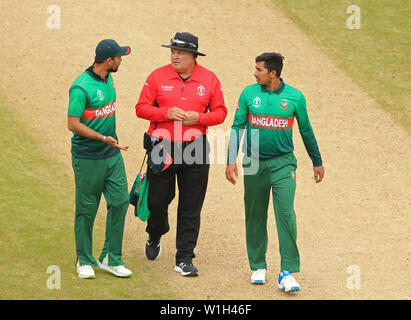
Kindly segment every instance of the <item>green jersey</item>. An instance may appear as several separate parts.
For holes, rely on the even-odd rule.
[[[294,118],[297,120],[300,133],[306,149],[313,163],[313,166],[322,166],[322,161],[317,142],[310,124],[307,112],[305,98],[302,92],[284,83],[281,78],[281,83],[278,88],[272,91],[267,90],[265,86],[254,84],[246,87],[241,94],[236,112],[235,117],[230,136],[228,158],[228,164],[235,164],[239,148],[239,144],[245,128],[246,132],[246,138],[243,145],[243,151],[247,156],[264,160],[271,159],[293,151],[294,147],[292,137],[292,130],[294,122]]]
[[[73,82],[69,92],[70,96],[68,111],[68,116],[80,117],[80,122],[97,132],[105,136],[111,136],[117,140],[115,114],[116,104],[116,94],[111,73],[104,79],[92,71],[92,66],[85,71]],[[72,143],[72,155],[78,158],[89,159],[101,159],[110,157],[118,153],[118,149],[113,148],[106,143],[81,136],[73,132]]]

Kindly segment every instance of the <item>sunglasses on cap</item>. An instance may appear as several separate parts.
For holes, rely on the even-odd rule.
[[[187,46],[191,47],[195,49],[198,48],[196,47],[198,46],[193,43],[177,39],[173,38],[170,40],[170,44],[174,46],[185,48],[187,48]]]

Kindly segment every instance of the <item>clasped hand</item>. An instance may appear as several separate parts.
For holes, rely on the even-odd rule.
[[[199,113],[194,111],[185,111],[177,107],[173,107],[168,110],[167,115],[168,120],[173,120],[182,121],[183,126],[184,125],[193,125],[197,123],[200,119]]]

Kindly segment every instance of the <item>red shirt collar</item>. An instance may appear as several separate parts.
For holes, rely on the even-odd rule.
[[[197,81],[198,83],[200,65],[195,60],[195,66],[193,72],[187,81]],[[169,64],[168,71],[168,77],[169,79],[180,78],[179,74],[175,71],[171,64]]]

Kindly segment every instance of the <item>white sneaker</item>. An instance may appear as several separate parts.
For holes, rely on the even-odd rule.
[[[278,288],[285,291],[286,292],[291,292],[298,291],[300,290],[300,286],[292,275],[292,273],[288,271],[284,271],[279,274],[278,284]]]
[[[124,267],[124,265],[114,266],[109,266],[108,263],[108,256],[106,256],[103,260],[103,262],[97,261],[99,267],[104,270],[108,271],[118,277],[129,277],[132,275],[132,271]]]
[[[266,269],[259,269],[255,271],[254,270],[251,276],[251,283],[254,284],[265,284],[266,273]]]
[[[79,277],[85,279],[93,279],[95,278],[95,274],[93,269],[91,265],[81,265],[81,267],[78,261],[76,267],[77,268],[77,272]]]

